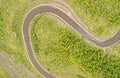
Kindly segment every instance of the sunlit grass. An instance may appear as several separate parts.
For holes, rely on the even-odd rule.
[[[37,28],[35,30],[33,26],[32,33],[33,31],[34,35],[33,42],[35,50],[35,51],[38,55],[37,56],[41,63],[49,70],[57,74],[63,78],[78,78],[82,76],[89,77],[93,77],[94,74],[96,77],[96,72],[97,68],[101,71],[100,75],[104,75],[107,77],[111,76],[110,72],[106,73],[105,72],[110,69],[110,71],[114,71],[112,78],[113,77],[117,77],[119,73],[119,58],[117,60],[114,56],[107,58],[110,59],[110,64],[109,62],[108,64],[109,60],[104,59],[100,56],[103,54],[103,50],[98,49],[94,47],[94,48],[90,45],[84,40],[78,36],[66,27],[65,26],[60,24],[61,23],[56,23],[56,21],[55,20],[40,16],[42,17],[40,18],[39,23],[37,22],[32,25],[34,25],[35,24]],[[46,0],[0,0],[0,47],[9,53],[13,58],[16,63],[19,63],[24,65],[30,70],[34,73],[36,73],[27,59],[26,53],[23,45],[22,34],[22,25],[23,19],[26,13],[33,7],[45,1]],[[115,0],[110,1],[110,5],[109,7],[114,4],[115,4],[113,8],[112,6],[110,9],[112,8],[112,13],[106,17],[105,13],[102,15],[98,15],[94,16],[91,10],[91,9],[92,8],[88,9],[88,12],[84,11],[88,8],[78,8],[79,4],[76,0],[68,0],[70,5],[72,5],[74,9],[82,19],[89,27],[90,31],[97,35],[102,36],[107,36],[111,34],[116,31],[119,26],[119,8],[115,8],[120,4],[116,2],[113,1]],[[109,69],[96,66],[98,65],[102,66],[103,62],[102,61],[100,61],[100,64],[93,62],[98,62],[98,60],[94,60],[94,61],[86,63],[82,62],[81,64],[81,60],[85,61],[93,57],[93,59],[97,57],[95,56],[99,56],[101,60],[106,60],[104,63],[105,63],[107,68],[107,65]],[[119,45],[113,49],[114,53],[118,54],[119,49]],[[92,52],[96,52],[92,57]],[[111,69],[110,65],[112,65],[113,69]],[[95,4],[91,6],[96,6],[99,4],[95,5]],[[118,67],[113,68],[115,67],[113,66],[118,66]],[[76,40],[78,41],[74,41],[74,39]],[[114,64],[111,62],[115,62]],[[86,6],[86,3],[85,5],[82,6]],[[90,71],[95,70],[92,72]],[[73,2],[76,1],[76,3]],[[103,67],[105,67],[104,64]],[[84,1],[83,4],[85,3]],[[99,12],[99,7],[98,10]],[[87,48],[88,50],[85,49]]]
[[[9,74],[0,63],[0,78],[12,78]]]
[[[93,1],[89,0],[65,0],[73,9],[82,20],[88,27],[90,32],[99,37],[106,37],[111,35],[117,31],[120,27],[120,6],[119,8],[120,4],[120,1],[114,0],[97,0]]]
[[[7,52],[12,58],[13,56],[13,60],[17,63],[19,63],[25,65],[26,67],[27,68],[32,72],[38,77],[40,77],[35,71],[28,60],[27,57],[25,50],[24,45],[22,38],[22,23],[24,19],[24,17],[29,10],[35,6],[40,4],[44,1],[46,0],[38,0],[34,1],[30,0],[23,0],[25,1],[21,0],[0,0],[0,46],[1,50],[5,50],[5,52]]]
[[[79,76],[82,76],[86,78],[93,77],[97,78],[99,77],[103,77],[107,78],[112,77],[114,78],[119,76],[120,66],[119,67],[120,58],[117,57],[113,54],[108,54],[108,57],[104,56],[103,58],[104,51],[101,49],[95,47],[88,43],[76,33],[74,32],[66,26],[60,23],[49,17],[47,17],[43,15],[37,15],[39,16],[35,17],[31,24],[31,38],[34,50],[37,57],[41,64],[48,70],[63,78],[79,78]]]

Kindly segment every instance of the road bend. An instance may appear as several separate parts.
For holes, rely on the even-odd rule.
[[[114,34],[110,37],[105,39],[99,39],[94,36],[83,28],[82,25],[83,24],[78,23],[70,17],[68,16],[66,12],[65,12],[61,9],[55,6],[47,4],[43,4],[43,5],[38,6],[30,10],[26,15],[23,22],[23,27],[22,31],[23,39],[26,49],[26,51],[28,55],[30,61],[34,68],[41,74],[46,78],[56,78],[56,76],[44,69],[37,60],[35,56],[34,51],[31,44],[30,37],[30,23],[35,16],[42,13],[49,12],[47,13],[52,13],[56,15],[62,19],[64,22],[65,20],[66,25],[67,23],[70,28],[71,28],[81,36],[87,40],[89,42],[94,45],[99,47],[104,48],[108,47],[113,46],[120,40],[120,30],[119,30]]]

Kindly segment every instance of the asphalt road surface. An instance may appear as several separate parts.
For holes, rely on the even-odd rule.
[[[47,12],[52,13],[56,15],[62,19],[63,20],[64,20],[67,25],[75,31],[81,36],[87,40],[87,41],[96,46],[103,48],[105,48],[113,46],[120,40],[120,30],[119,30],[112,36],[108,38],[104,39],[101,40],[95,37],[87,31],[78,23],[70,17],[61,9],[55,6],[53,6],[48,4],[44,4],[39,6],[38,6],[30,10],[25,17],[23,23],[23,27],[22,31],[23,29],[22,33],[24,42],[26,49],[26,51],[28,55],[30,61],[34,68],[42,75],[46,78],[56,78],[56,76],[51,73],[46,71],[40,64],[37,60],[34,54],[34,52],[31,44],[30,37],[30,23],[35,16],[41,13],[43,13]]]

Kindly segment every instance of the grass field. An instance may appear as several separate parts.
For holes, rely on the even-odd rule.
[[[119,27],[120,29],[120,1],[116,0],[94,0],[96,1],[90,0],[65,0],[73,9],[82,20],[88,27],[88,30],[95,35],[99,37],[106,37],[111,35],[117,31],[118,29]]]
[[[0,78],[12,78],[7,72],[1,64],[0,65]]]
[[[47,17],[42,15],[37,17],[33,20],[31,34],[34,49],[38,59],[48,70],[53,72],[63,78],[67,78],[94,77],[102,76],[106,78],[112,77],[114,78],[119,76],[120,74],[119,72],[120,68],[120,57],[115,55],[120,55],[120,48],[119,50],[120,45],[115,46],[107,58],[103,58],[102,55],[104,54],[102,49],[99,49],[89,44],[82,38],[62,24],[58,23],[58,22],[51,18],[47,18]],[[33,73],[39,78],[42,78],[36,72],[31,65],[27,58],[22,38],[22,30],[21,32],[22,26],[22,22],[25,15],[31,8],[42,3],[49,1],[50,0],[0,0],[0,49],[5,51],[7,53],[13,58],[16,63],[19,63],[24,65]],[[115,4],[114,7],[111,14],[105,12],[103,15],[98,14],[95,12],[90,9],[92,8],[87,9],[86,7],[87,4],[83,1],[82,6],[81,7],[81,2],[78,2],[81,0],[66,0],[72,7],[76,12],[89,27],[89,30],[94,34],[98,36],[99,35],[102,37],[109,35],[116,31],[119,26],[120,21],[119,20],[119,8],[120,7],[116,8],[119,4],[120,3],[116,4],[115,3],[115,2],[111,0],[110,3],[111,5]],[[8,78],[9,74],[8,76],[6,72],[1,66],[0,68],[0,77],[7,78]],[[90,6],[96,6],[102,4],[100,3],[96,5],[91,4]],[[96,14],[97,15],[92,15],[92,14]],[[94,11],[94,7],[92,7]],[[78,10],[79,5],[80,7]],[[106,12],[106,9],[102,9],[105,10]],[[115,7],[115,12],[114,10]],[[98,11],[99,13],[99,8]],[[114,18],[116,19],[111,19]],[[94,28],[93,30],[91,29]]]
[[[31,24],[31,38],[33,46],[34,49],[37,57],[41,64],[48,70],[58,75],[59,77],[64,78],[79,78],[83,77],[87,78],[91,77],[92,78],[99,78],[97,77],[104,78],[117,78],[120,74],[120,57],[115,54],[112,54],[116,52],[112,52],[118,50],[111,50],[111,54],[109,50],[106,51],[106,53],[108,52],[109,54],[104,55],[104,51],[101,49],[95,47],[88,43],[82,38],[80,37],[74,32],[66,26],[56,21],[53,18],[42,15],[37,15],[39,16],[35,17]],[[116,53],[118,53],[117,51]]]
[[[11,56],[16,63],[19,63],[24,65],[39,78],[41,78],[36,72],[33,68],[30,63],[27,59],[27,58],[23,42],[22,37],[22,25],[23,19],[26,13],[33,7],[40,4],[41,3],[47,1],[45,0],[34,0],[36,1],[32,0],[0,0],[0,49],[3,50]]]

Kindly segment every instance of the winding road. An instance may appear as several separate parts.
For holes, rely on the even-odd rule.
[[[35,16],[41,13],[43,13],[47,12],[52,13],[56,15],[62,19],[64,21],[65,21],[66,24],[81,36],[87,40],[87,41],[96,46],[103,48],[107,48],[113,46],[118,42],[119,42],[120,38],[120,30],[119,30],[112,36],[108,38],[104,39],[101,40],[97,38],[84,29],[81,25],[81,24],[78,23],[70,17],[61,9],[55,6],[47,4],[43,4],[43,5],[38,6],[30,10],[26,15],[23,22],[23,27],[22,31],[23,39],[26,49],[27,54],[31,63],[36,70],[46,78],[56,78],[56,76],[44,69],[37,60],[34,54],[34,49],[33,51],[32,45],[30,39],[30,23]]]

